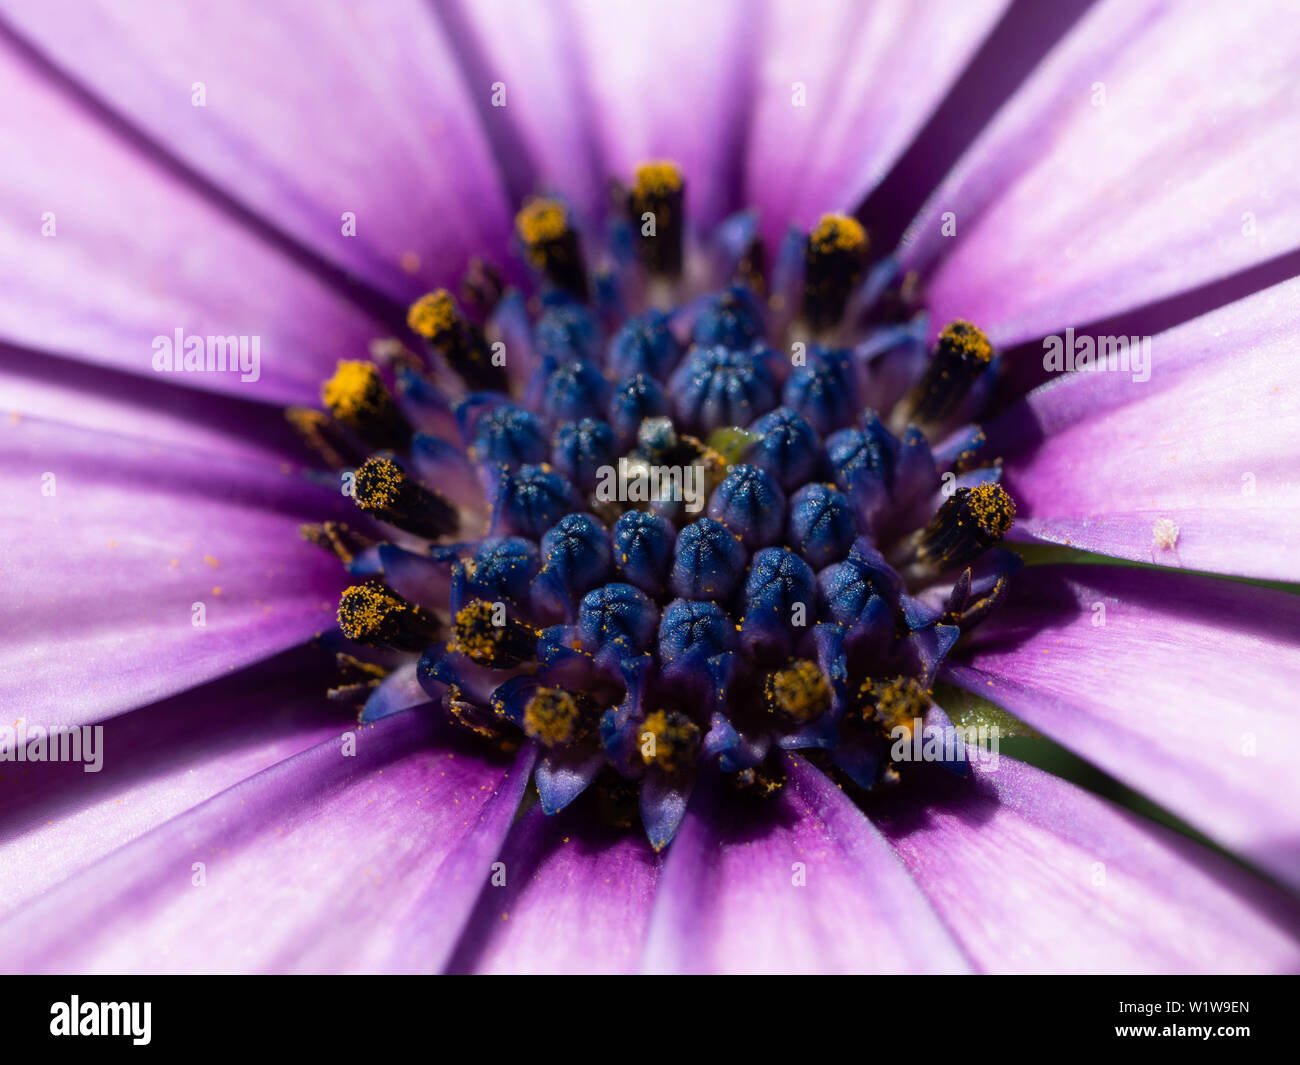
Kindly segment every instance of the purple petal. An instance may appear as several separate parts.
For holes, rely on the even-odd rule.
[[[905,781],[893,801],[882,803],[879,824],[912,876],[969,955],[984,970],[999,972],[1294,972],[1300,963],[1300,909],[1290,898],[1207,849],[1063,781],[1002,756],[995,765],[977,763],[974,782],[931,772],[927,788],[922,780]]]
[[[591,753],[561,751],[549,754],[538,763],[535,774],[535,781],[543,811],[547,814],[554,814],[565,808],[584,792],[606,763],[603,752],[598,750]]]
[[[1293,17],[1288,4],[1267,2],[1234,5],[1209,20],[1197,5],[1150,0],[1105,0],[1090,10],[1017,92],[933,196],[905,239],[905,265],[925,270],[941,259],[928,288],[934,330],[956,317],[974,319],[1004,346],[1115,315],[1225,277],[1300,246],[1300,172],[1292,164],[1292,147],[1300,137],[1300,112],[1294,104],[1300,58],[1300,35],[1277,31]],[[957,237],[943,235],[944,213],[956,215]]]
[[[365,725],[397,713],[428,703],[432,700],[419,680],[418,660],[411,660],[402,663],[382,680],[367,699],[358,720]]]
[[[572,16],[579,39],[587,92],[596,102],[598,148],[610,175],[629,181],[636,165],[648,159],[672,159],[683,168],[687,181],[688,213],[694,226],[707,230],[740,206],[740,154],[750,109],[749,85],[757,40],[752,4],[731,0],[702,5],[689,0],[666,0],[655,4],[611,5],[600,0],[573,0]]]
[[[0,776],[0,913],[5,913],[119,847],[259,771],[351,727],[349,711],[328,702],[323,694],[331,657],[316,647],[297,648],[252,668],[105,722],[94,752],[101,768],[87,773],[95,758],[82,762],[4,763]],[[304,677],[320,676],[320,685],[304,684]]]
[[[449,970],[456,972],[521,973],[628,973],[636,968],[649,919],[660,861],[640,834],[593,828],[588,812],[547,817],[536,807],[517,821],[500,855],[505,883],[486,886]]]
[[[836,785],[796,755],[785,755],[790,782],[770,805],[747,809],[721,793],[717,782],[701,783],[663,868],[646,948],[645,967],[653,972],[883,972],[960,971],[966,968],[963,956],[878,832]]]
[[[126,122],[234,200],[325,259],[337,264],[395,300],[405,300],[458,276],[472,253],[502,254],[512,214],[449,45],[421,0],[321,5],[295,1],[266,8],[249,2],[202,1],[180,8],[165,2],[13,5],[6,15],[54,64]],[[119,196],[118,182],[81,155],[81,177]],[[135,227],[167,217],[167,208],[159,204],[128,221]],[[49,158],[47,136],[40,136],[42,173],[57,172],[59,165]],[[205,106],[192,104],[197,80],[205,86]],[[354,236],[345,231],[345,211],[355,214]],[[473,87],[489,97],[490,84]]]
[[[177,387],[177,376],[162,374],[148,378],[0,344],[0,389],[8,417],[21,416],[68,423],[87,429],[142,438],[162,444],[267,462],[301,457],[303,447],[277,405],[262,404],[248,398]]]
[[[990,0],[954,5],[937,0],[895,0],[867,5],[851,0],[825,0],[810,6],[807,0],[781,0],[770,5],[761,66],[754,92],[756,103],[745,173],[749,198],[762,208],[762,229],[769,249],[775,249],[790,224],[808,230],[825,211],[851,211],[891,167],[928,118],[1007,6],[1006,0]]]
[[[1030,567],[1016,576],[1008,602],[982,624],[960,656],[967,664],[949,663],[946,677],[1003,706],[1031,725],[1159,803],[1238,854],[1293,883],[1300,883],[1300,798],[1293,751],[1296,727],[1289,694],[1297,684],[1300,596],[1234,582],[1165,571],[1096,565]]]
[[[9,271],[0,294],[0,340],[152,377],[155,337],[231,336],[259,337],[260,357],[255,382],[227,370],[158,374],[175,382],[270,402],[317,402],[320,384],[342,352],[361,351],[380,328],[331,290],[196,193],[172,171],[156,166],[14,53],[13,44],[0,37],[0,98],[24,102],[8,110],[0,130],[0,152],[12,162],[0,172],[0,201],[13,221],[0,236],[0,255],[23,268]],[[189,115],[187,130],[202,129],[220,104],[207,111],[190,107],[187,87],[202,63],[177,72],[175,83],[157,87],[158,100],[172,100]],[[26,14],[50,13],[70,34],[88,29],[91,20],[25,4]],[[107,61],[130,64],[135,60],[100,40],[92,54]],[[230,165],[243,167],[244,151],[231,150]],[[209,86],[215,97],[223,89],[215,82]],[[206,36],[189,31],[194,42]]]
[[[345,574],[337,558],[300,539],[299,523],[349,515],[342,497],[293,470],[176,447],[168,448],[33,419],[0,423],[0,489],[9,503],[0,519],[0,705],[33,724],[85,724],[169,695],[267,657],[331,627]]]
[[[1300,581],[1300,486],[1294,469],[1300,449],[1300,395],[1294,386],[1296,348],[1300,341],[1300,281],[1289,281],[1151,339],[1148,382],[1120,372],[1072,374],[1039,389],[990,428],[990,452],[1008,457],[1005,482],[1021,510],[1012,538],[1036,538],[1137,561],[1264,578]],[[1157,544],[1152,527],[1162,519],[1178,527],[1173,547]]]
[[[389,969],[400,952],[428,944],[432,928],[454,940],[491,861],[462,861],[463,852],[494,849],[504,836],[511,815],[480,824],[497,796],[514,787],[508,761],[486,761],[452,740],[432,740],[428,717],[409,712],[357,730],[354,756],[338,736],[277,764],[159,827],[50,891],[0,924],[1,968],[7,971],[221,971],[323,971]],[[445,890],[430,897],[431,883]]]

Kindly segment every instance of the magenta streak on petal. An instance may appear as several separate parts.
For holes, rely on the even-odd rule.
[[[347,500],[291,468],[147,443],[33,419],[0,420],[0,491],[8,502],[0,517],[0,705],[7,723],[20,717],[33,724],[85,724],[166,696],[270,656],[333,626],[337,597],[346,577],[336,558],[298,536],[300,522],[352,516]]]
[[[993,701],[1165,807],[1245,859],[1295,884],[1300,884],[1300,781],[1295,770],[1296,727],[1292,694],[1300,677],[1300,596],[1225,580],[1154,570],[1088,565],[1030,567],[1014,579],[1010,599],[981,627],[941,676]]]
[[[879,833],[835,784],[796,755],[785,755],[790,781],[777,799],[744,809],[722,793],[716,781],[699,785],[663,867],[643,965],[650,972],[703,972],[786,973],[963,971],[968,968],[963,955]]]
[[[1134,381],[1131,373],[1076,374],[1038,389],[989,428],[989,450],[1008,459],[1004,481],[1020,508],[1013,539],[1035,538],[1138,561],[1263,578],[1300,581],[1300,390],[1296,382],[1295,353],[1300,340],[1300,280],[1287,282],[1151,339],[1148,382]],[[1164,518],[1179,528],[1174,547],[1156,546],[1152,525]]]
[[[1294,899],[1199,845],[1052,776],[1002,756],[996,766],[976,764],[975,781],[963,781],[932,768],[913,770],[913,787],[881,799],[871,812],[912,876],[980,969],[993,972],[1045,973],[1078,972],[1294,972],[1300,965],[1300,909]]]
[[[202,199],[184,183],[105,130],[85,109],[59,92],[0,37],[0,98],[23,101],[0,121],[0,154],[14,162],[0,171],[0,199],[12,224],[0,232],[0,256],[23,267],[9,273],[0,295],[0,340],[154,377],[155,337],[173,338],[177,328],[187,336],[259,337],[260,361],[255,382],[229,370],[169,373],[168,378],[187,387],[229,392],[270,403],[317,402],[320,378],[327,376],[340,352],[362,352],[378,330],[374,322]],[[54,236],[41,234],[51,224]]]
[[[98,772],[86,772],[82,762],[0,763],[0,914],[6,912],[160,824],[263,769],[351,727],[355,711],[326,701],[323,686],[331,664],[324,651],[310,646],[292,650],[259,665],[107,721],[94,752],[100,757]],[[303,681],[312,675],[320,678],[319,688]]]
[[[426,908],[411,913],[449,853],[480,831],[477,817],[511,772],[507,760],[486,761],[456,740],[434,738],[429,718],[416,710],[355,731],[355,754],[349,755],[342,734],[269,768],[156,829],[44,895],[0,925],[0,969],[11,971],[319,972],[383,969],[411,932],[438,918]],[[456,901],[439,898],[434,905],[449,906],[449,921],[460,922]]]
[[[850,211],[883,176],[920,128],[1007,6],[1009,0],[985,0],[957,5],[936,0],[895,0],[867,5],[855,0],[781,0],[768,4],[752,134],[746,158],[746,200],[761,208],[763,233],[769,249],[775,249],[789,225],[809,229],[823,212]]]
[[[500,855],[505,883],[485,886],[449,969],[453,972],[518,973],[628,973],[636,969],[649,919],[660,862],[641,833],[593,828],[589,810],[548,816],[535,806],[516,823]]]
[[[1276,31],[1292,18],[1286,3],[1253,3],[1230,6],[1208,20],[1202,7],[1170,0],[1104,0],[1085,15],[975,143],[922,211],[903,250],[907,266],[934,273],[927,292],[936,330],[956,316],[976,320],[1003,346],[1091,322],[1215,280],[1300,247],[1300,186],[1290,147],[1300,136],[1300,109],[1296,105],[1300,36]],[[955,215],[956,239],[943,232],[944,214]]]
[[[201,0],[182,9],[164,2],[68,4],[11,5],[5,14],[24,36],[123,119],[240,203],[309,248],[399,301],[456,278],[472,252],[503,252],[512,214],[448,46],[422,0],[320,5],[303,0],[266,7],[246,0]],[[194,82],[205,84],[206,107],[192,105]],[[344,235],[344,211],[355,214],[355,235]]]

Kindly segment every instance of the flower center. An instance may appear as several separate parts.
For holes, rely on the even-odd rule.
[[[880,367],[916,339],[880,343],[881,331],[915,295],[910,278],[880,287],[864,228],[849,216],[826,215],[765,278],[753,218],[739,215],[711,239],[688,228],[685,178],[672,162],[639,166],[603,242],[558,198],[529,199],[515,220],[520,253],[536,274],[537,292],[527,300],[480,260],[471,265],[460,302],[444,288],[417,299],[407,317],[414,341],[376,343],[376,361],[343,361],[321,390],[325,411],[291,410],[290,419],[327,463],[342,472],[370,533],[329,522],[302,530],[367,580],[344,592],[337,617],[343,633],[361,645],[420,656],[419,682],[447,716],[495,744],[537,743],[544,767],[536,781],[544,809],[554,811],[591,783],[597,808],[625,824],[630,796],[654,845],[667,844],[699,774],[718,771],[739,790],[763,796],[783,787],[782,750],[802,749],[863,792],[908,770],[889,765],[888,737],[931,713],[933,681],[948,647],[1000,603],[1017,561],[996,548],[1016,514],[973,419],[998,366],[986,336],[969,321],[948,324],[909,387]],[[390,663],[342,655],[335,697],[365,700],[364,720]]]

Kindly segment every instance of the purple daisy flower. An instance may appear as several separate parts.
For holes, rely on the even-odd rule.
[[[0,968],[16,971],[1294,971],[1300,961],[1300,811],[1284,699],[1297,675],[1300,402],[1290,370],[1300,325],[1300,112],[1294,105],[1300,45],[1278,3],[1094,2],[597,3],[97,4],[0,2],[5,284],[0,290],[0,365],[5,397],[0,682]]]

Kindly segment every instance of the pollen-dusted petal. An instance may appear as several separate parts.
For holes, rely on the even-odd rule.
[[[1300,884],[1300,807],[1291,741],[1295,725],[1283,693],[1295,688],[1300,650],[1300,599],[1290,593],[1163,569],[1083,565],[1033,567],[1013,582],[1005,604],[974,631],[942,675],[1000,705],[1260,867],[1293,884]]]
[[[700,781],[663,867],[642,966],[650,972],[732,973],[846,972],[959,972],[968,969],[963,953],[879,832],[836,785],[797,756],[786,755],[790,783],[774,797],[774,812],[723,791],[720,780]]]
[[[1300,437],[1300,393],[1296,388],[1295,352],[1300,341],[1300,280],[1290,280],[1150,339],[1141,371],[1068,374],[1035,392],[990,425],[989,450],[1006,457],[1006,483],[1022,509],[1011,538],[1041,540],[1134,561],[1264,579],[1300,582],[1300,493],[1296,489],[1296,459]],[[1162,518],[1178,526],[1174,548],[1163,550],[1153,542],[1153,525]]]
[[[17,971],[212,972],[430,971],[438,969],[455,942],[516,811],[531,770],[533,748],[528,744],[513,763],[432,728],[427,716],[413,710],[334,736],[240,782],[121,847],[58,885],[4,922],[5,968]],[[204,865],[205,887],[194,886],[196,860]],[[337,921],[341,912],[350,913],[359,925]]]
[[[979,320],[1000,347],[1032,341],[1028,363],[1042,359],[1038,338],[1121,316],[1131,320],[1124,333],[1152,333],[1139,319],[1172,300],[1179,321],[1202,309],[1197,290],[1274,261],[1277,279],[1290,272],[1285,260],[1300,244],[1300,172],[1285,159],[1286,146],[1300,139],[1300,112],[1288,103],[1300,57],[1300,39],[1277,31],[1291,12],[1284,1],[1236,5],[1208,26],[1194,5],[1147,2],[1093,4],[1032,73],[960,160],[911,228],[915,239],[902,249],[904,264],[929,275],[926,298],[937,324],[961,314]],[[1197,116],[1195,123],[1165,122],[1174,113]],[[956,234],[942,224],[948,212],[956,221]]]
[[[550,816],[537,807],[525,813],[513,827],[499,858],[510,872],[503,886],[485,886],[448,971],[459,973],[634,973],[653,903],[659,860],[642,834],[594,825],[589,808]]]
[[[90,723],[155,701],[279,653],[332,626],[333,606],[348,577],[336,557],[299,538],[301,523],[349,519],[347,500],[333,487],[313,482],[294,468],[174,442],[161,451],[151,442],[32,417],[16,417],[0,422],[0,490],[12,504],[0,509],[5,594],[0,599],[0,703],[15,710],[4,726],[22,716],[31,724]]]
[[[1300,909],[1292,899],[1226,857],[1063,780],[1002,755],[996,765],[975,760],[970,781],[931,770],[912,795],[880,795],[878,824],[906,869],[963,950],[980,970],[997,973],[1191,973],[1294,972],[1300,960],[1294,929],[1300,926]]]

